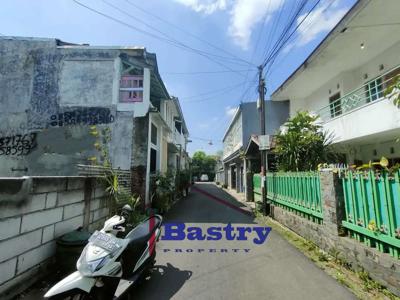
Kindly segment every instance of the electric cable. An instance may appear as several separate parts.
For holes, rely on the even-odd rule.
[[[143,30],[123,21],[97,10],[82,3],[77,0],[73,0],[75,3],[93,12],[111,20],[141,33],[163,41],[178,48],[201,55],[202,56],[227,69],[231,71],[235,71],[234,70],[227,66],[217,61],[205,54],[201,53],[195,49],[192,49],[192,51],[190,51],[191,49],[184,47],[181,46],[166,38],[161,37],[154,34],[150,32]],[[239,73],[234,73],[239,75],[244,77],[245,76]]]
[[[166,24],[173,27],[182,32],[202,42],[215,49],[232,56],[233,57],[250,65],[255,66],[255,65],[233,54],[228,51],[213,44],[188,31],[187,31],[180,27],[158,16],[154,14],[135,4],[128,0],[125,0],[127,3],[146,14],[151,16]]]

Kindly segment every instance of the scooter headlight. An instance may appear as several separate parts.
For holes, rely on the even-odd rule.
[[[77,269],[84,275],[89,276],[93,273],[99,270],[109,261],[111,255],[107,255],[90,261],[86,259],[86,255],[87,249],[85,249],[81,255],[77,263]]]
[[[107,256],[96,260],[87,262],[87,266],[89,270],[93,273],[99,270],[106,264],[109,259],[109,256]]]
[[[84,275],[88,276],[95,272],[99,270],[107,263],[110,258],[111,257],[107,256],[96,260],[91,261],[87,261],[81,262],[83,261],[78,261],[77,266],[78,270]]]

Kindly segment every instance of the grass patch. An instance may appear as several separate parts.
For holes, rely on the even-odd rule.
[[[367,300],[371,299],[382,300],[400,300],[400,297],[398,297],[392,293],[379,283],[373,280],[367,272],[363,270],[357,272],[353,270],[350,263],[346,261],[339,250],[333,249],[327,253],[318,248],[318,246],[311,242],[305,239],[276,221],[259,213],[256,212],[256,219],[258,223],[268,226],[285,238],[287,241],[298,249],[307,257],[328,274],[334,278],[340,283],[348,288],[360,299]]]

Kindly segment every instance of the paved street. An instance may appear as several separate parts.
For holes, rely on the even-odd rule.
[[[137,286],[132,292],[134,299],[356,299],[351,293],[322,271],[275,232],[272,231],[263,245],[256,245],[251,241],[227,241],[223,239],[219,241],[162,241],[158,244],[156,269],[149,279]],[[230,222],[234,226],[244,226],[255,225],[254,218],[247,214],[221,203],[220,199],[227,201],[232,205],[246,209],[241,203],[237,202],[228,194],[214,185],[202,183],[196,184],[190,195],[175,206],[165,218],[165,222],[177,221],[200,227],[204,230],[210,226],[222,226]],[[233,249],[238,249],[236,254]],[[244,249],[250,249],[247,253]]]

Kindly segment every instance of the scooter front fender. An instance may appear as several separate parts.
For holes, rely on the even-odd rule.
[[[95,278],[88,277],[84,277],[78,270],[65,278],[52,287],[44,296],[46,298],[52,297],[72,290],[77,289],[81,290],[85,292],[89,293],[95,284],[96,280]]]

